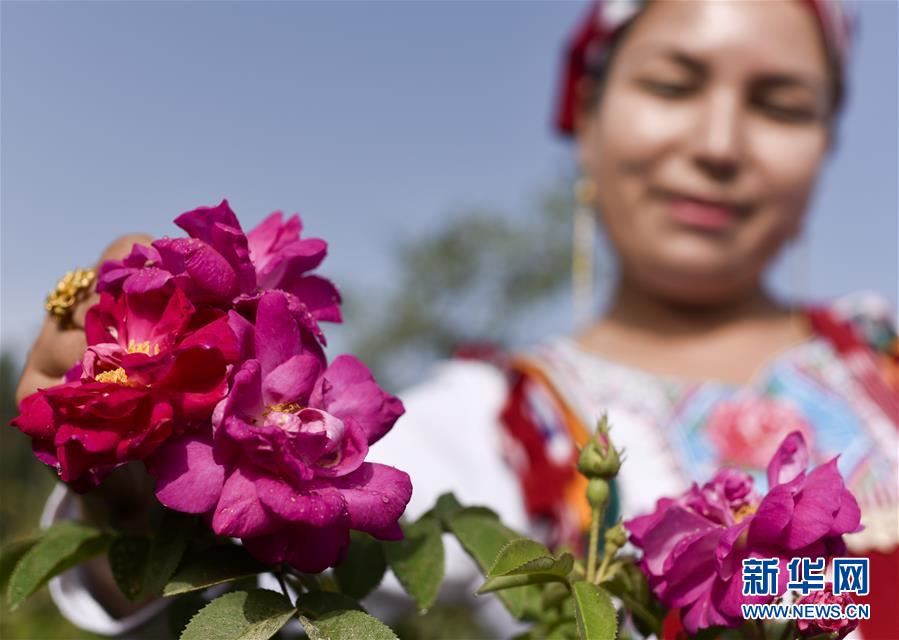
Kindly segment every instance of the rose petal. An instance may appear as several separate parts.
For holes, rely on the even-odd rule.
[[[266,535],[276,530],[279,525],[278,520],[264,509],[257,495],[256,485],[262,474],[250,465],[238,465],[225,480],[220,499],[215,509],[212,521],[213,530],[218,534],[236,537],[244,537]]]
[[[384,392],[377,384],[367,367],[352,355],[341,355],[335,359],[323,374],[310,399],[310,406],[317,406],[342,419],[353,419],[364,429],[369,444],[373,444],[389,431],[397,419],[404,411],[403,404],[399,399]]]
[[[264,474],[256,484],[257,494],[264,504],[275,513],[284,519],[293,522],[303,522],[317,526],[328,526],[342,519],[346,514],[346,504],[342,494],[326,483],[309,483],[300,490],[295,489],[281,479]]]
[[[411,497],[412,487],[408,474],[392,467],[375,463],[363,463],[354,473],[332,480],[333,484],[344,495],[352,527],[376,535],[382,534],[398,521]]]
[[[215,507],[221,495],[225,476],[225,468],[216,463],[213,454],[211,435],[207,433],[191,433],[176,439],[172,439],[161,445],[145,462],[148,472],[156,478],[156,496],[163,505],[175,510],[188,513],[203,513]]]
[[[786,436],[768,465],[767,474],[769,489],[779,484],[784,484],[789,482],[807,469],[809,461],[809,455],[807,446],[801,432],[795,431]]]
[[[291,282],[287,282],[280,287],[294,295],[308,308],[310,313],[317,321],[342,322],[342,316],[340,308],[341,298],[339,291],[331,281],[318,276],[311,275],[296,278]]]
[[[298,355],[290,358],[276,367],[265,376],[262,387],[264,401],[266,405],[293,402],[306,403],[318,378],[321,369],[319,359],[310,355]]]
[[[259,300],[256,315],[256,327],[255,352],[265,378],[279,366],[294,356],[301,355],[301,337],[299,328],[289,308],[285,295],[279,292],[265,292]]]

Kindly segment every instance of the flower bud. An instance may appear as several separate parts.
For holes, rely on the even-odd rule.
[[[590,478],[586,494],[588,502],[591,507],[605,507],[609,500],[610,492],[609,484],[604,479],[598,478]]]
[[[604,414],[598,423],[595,433],[588,443],[583,448],[579,457],[578,466],[580,472],[589,478],[613,479],[617,474],[621,464],[619,453],[612,444],[609,434],[608,416]]]
[[[613,553],[622,547],[628,541],[628,534],[624,528],[623,523],[619,520],[616,525],[606,530],[605,535],[605,543],[607,551]]]

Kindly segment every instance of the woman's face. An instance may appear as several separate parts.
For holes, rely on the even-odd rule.
[[[829,139],[830,78],[823,44],[811,11],[796,1],[652,2],[640,16],[619,44],[598,105],[578,123],[578,142],[583,171],[597,182],[599,212],[630,286],[638,286],[673,303],[706,305],[727,302],[755,289],[764,269],[788,239],[796,235]]]

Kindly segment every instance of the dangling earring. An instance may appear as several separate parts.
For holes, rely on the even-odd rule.
[[[596,231],[595,212],[594,208],[597,190],[595,182],[591,179],[582,177],[575,182],[574,189],[575,203],[572,246],[572,291],[574,322],[575,327],[580,327],[590,321],[594,312],[594,266]]]

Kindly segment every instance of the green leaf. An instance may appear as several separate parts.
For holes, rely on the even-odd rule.
[[[111,541],[110,535],[98,529],[70,521],[59,523],[46,532],[43,538],[23,554],[10,577],[6,600],[11,610],[16,608],[30,595],[53,577],[90,558],[104,550]]]
[[[397,637],[391,629],[379,620],[359,610],[333,611],[313,621],[304,616],[300,617],[302,626],[311,640],[358,640],[362,637],[366,640],[397,640]]]
[[[39,540],[41,536],[36,536],[29,538],[6,542],[0,549],[0,592],[5,591],[9,579],[18,562],[28,550],[32,548]]]
[[[246,591],[237,591],[228,593],[215,599],[198,612],[190,621],[180,636],[181,640],[267,640],[274,635],[296,614],[296,610],[287,597],[276,592],[262,589],[253,589]]]
[[[320,630],[319,630],[311,620],[303,615],[299,615],[299,619],[305,633],[309,640],[331,640]]]
[[[442,528],[434,519],[423,518],[415,523],[404,527],[405,539],[401,541],[383,543],[384,553],[391,568],[404,589],[416,602],[420,609],[429,609],[436,599],[444,575],[445,565],[445,556],[442,538]]]
[[[128,535],[122,535],[113,540],[108,551],[109,564],[114,578],[121,592],[131,601],[137,600],[142,594],[148,555],[151,544],[150,539],[144,536]]]
[[[553,560],[549,551],[545,546],[535,541],[525,538],[519,538],[508,543],[501,549],[487,573],[487,578],[506,574],[534,560],[545,558]]]
[[[568,620],[559,622],[549,627],[545,636],[545,640],[576,640],[578,637],[578,629],[575,620]]]
[[[635,563],[635,559],[631,556],[623,556],[610,565],[611,577],[600,585],[613,595],[621,599],[633,617],[635,624],[640,632],[645,635],[661,635],[662,624],[667,612],[664,606],[653,597],[644,574]]]
[[[525,545],[515,545],[523,540],[512,542],[504,548],[505,556],[501,553],[494,565],[494,569],[502,570],[511,566],[512,568],[499,575],[490,576],[476,593],[480,594],[522,586],[541,584],[551,582],[566,582],[574,565],[574,557],[569,553],[563,553],[557,560],[550,556],[540,556],[517,566],[513,566],[519,561],[539,551],[538,547],[544,546],[528,540],[532,544],[528,550]],[[517,546],[519,551],[511,550],[512,544]]]
[[[476,592],[477,595],[530,585],[544,584],[550,582],[565,582],[565,578],[549,573],[531,573],[527,574],[499,576],[487,579],[481,587]]]
[[[197,517],[167,509],[157,530],[158,534],[152,539],[145,566],[141,598],[153,595],[159,595],[174,573],[182,559],[185,551],[194,534],[197,523]]]
[[[299,595],[296,602],[296,607],[299,613],[310,618],[315,619],[336,611],[355,610],[364,611],[360,604],[352,598],[344,594],[322,591],[313,591]]]
[[[455,514],[449,522],[449,529],[459,540],[464,549],[475,559],[482,572],[486,573],[493,566],[497,556],[504,546],[513,540],[522,538],[520,534],[502,524],[497,517],[482,509],[474,509],[466,508]],[[512,615],[520,619],[525,616],[526,608],[529,604],[539,602],[540,590],[532,586],[504,590],[497,594]]]
[[[574,559],[572,555],[566,552],[560,555],[557,559],[550,557],[541,557],[526,563],[506,573],[507,576],[517,575],[540,574],[547,574],[556,576],[560,578],[567,578],[572,571],[574,566]]]
[[[442,494],[438,497],[433,508],[424,514],[421,518],[429,517],[437,519],[443,526],[447,526],[449,519],[459,511],[463,509],[463,507],[454,494],[450,492]]]
[[[481,625],[475,607],[462,604],[450,605],[439,602],[425,612],[405,616],[392,624],[397,636],[404,639],[451,640],[489,640],[496,637],[495,632],[491,633]]]
[[[572,584],[575,606],[575,618],[577,623],[578,635],[581,640],[614,640],[617,633],[617,616],[609,594],[601,588],[586,581],[579,581]]]
[[[241,545],[225,544],[212,547],[184,560],[178,570],[162,590],[163,596],[173,596],[205,589],[211,586],[253,576],[268,571],[268,567],[255,559]]]
[[[341,591],[354,598],[359,599],[363,598],[381,583],[387,566],[381,543],[364,532],[352,531],[350,545],[346,560],[334,569],[334,575]]]

